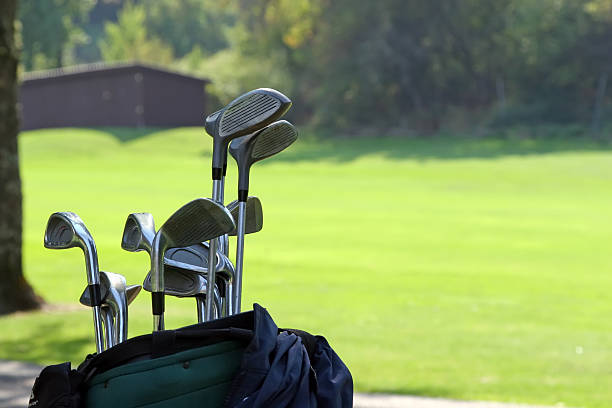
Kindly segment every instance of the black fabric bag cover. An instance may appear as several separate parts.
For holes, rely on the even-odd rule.
[[[71,370],[71,364],[68,362],[61,364],[46,366],[35,380],[29,402],[29,408],[79,408],[81,405],[81,396],[79,389],[83,378],[81,374],[74,370]]]

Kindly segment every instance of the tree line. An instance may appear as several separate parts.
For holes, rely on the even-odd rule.
[[[210,91],[223,103],[244,90],[264,85],[281,89],[296,100],[294,120],[332,128],[405,127],[434,131],[457,120],[496,126],[547,123],[601,123],[605,112],[607,81],[612,61],[612,0],[386,0],[357,2],[350,0],[179,0],[136,1],[118,0],[22,0],[20,4],[22,67],[25,71],[98,61],[139,60],[213,79]]]

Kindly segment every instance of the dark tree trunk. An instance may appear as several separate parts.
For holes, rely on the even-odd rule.
[[[0,0],[0,7],[0,314],[5,314],[20,310],[27,310],[39,308],[42,302],[24,278],[22,271],[22,202],[17,137],[19,129],[16,106],[17,98],[17,72],[18,56],[14,40],[14,26],[17,4],[17,0]]]

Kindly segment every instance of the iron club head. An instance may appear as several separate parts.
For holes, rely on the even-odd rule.
[[[263,212],[261,202],[259,198],[255,196],[247,196],[246,207],[245,234],[249,234],[259,232],[263,227]],[[236,225],[238,225],[239,207],[239,200],[234,200],[226,206],[226,207],[231,213]],[[236,230],[234,230],[227,235],[236,236]]]
[[[232,230],[235,226],[233,219],[226,208],[212,200],[204,198],[199,198],[186,204],[174,213],[169,218],[157,232],[152,242],[151,259],[151,275],[152,303],[154,318],[154,330],[163,330],[164,294],[164,278],[163,271],[164,265],[163,261],[165,251],[170,248],[188,246],[220,236]]]
[[[153,216],[149,213],[133,213],[128,216],[125,225],[121,245],[122,249],[132,252],[135,252],[144,250],[150,253],[151,251],[151,245],[155,235],[155,228]]]

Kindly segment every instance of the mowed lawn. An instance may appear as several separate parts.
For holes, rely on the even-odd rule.
[[[246,238],[243,306],[258,302],[267,308],[280,327],[293,327],[324,335],[351,369],[357,391],[401,393],[466,399],[513,401],[579,407],[607,407],[612,406],[612,151],[609,146],[585,141],[492,140],[439,138],[423,140],[391,138],[325,140],[306,134],[288,151],[252,167],[250,193],[261,198],[264,210],[264,230]],[[74,211],[82,217],[97,242],[101,269],[124,274],[130,283],[140,283],[149,269],[147,254],[121,251],[120,240],[126,216],[132,212],[152,212],[158,228],[173,211],[192,198],[210,195],[211,140],[199,127],[168,130],[62,129],[25,132],[20,136],[25,207],[24,264],[27,278],[51,305],[50,311],[0,317],[0,357],[46,363],[79,362],[94,349],[91,311],[77,304],[85,283],[84,258],[78,249],[54,251],[43,248],[43,235],[48,216],[54,211]],[[143,292],[130,308],[130,336],[147,333],[151,330],[150,296]],[[167,307],[166,325],[169,329],[196,322],[195,300],[171,300]],[[229,159],[227,201],[236,198],[236,172]]]

